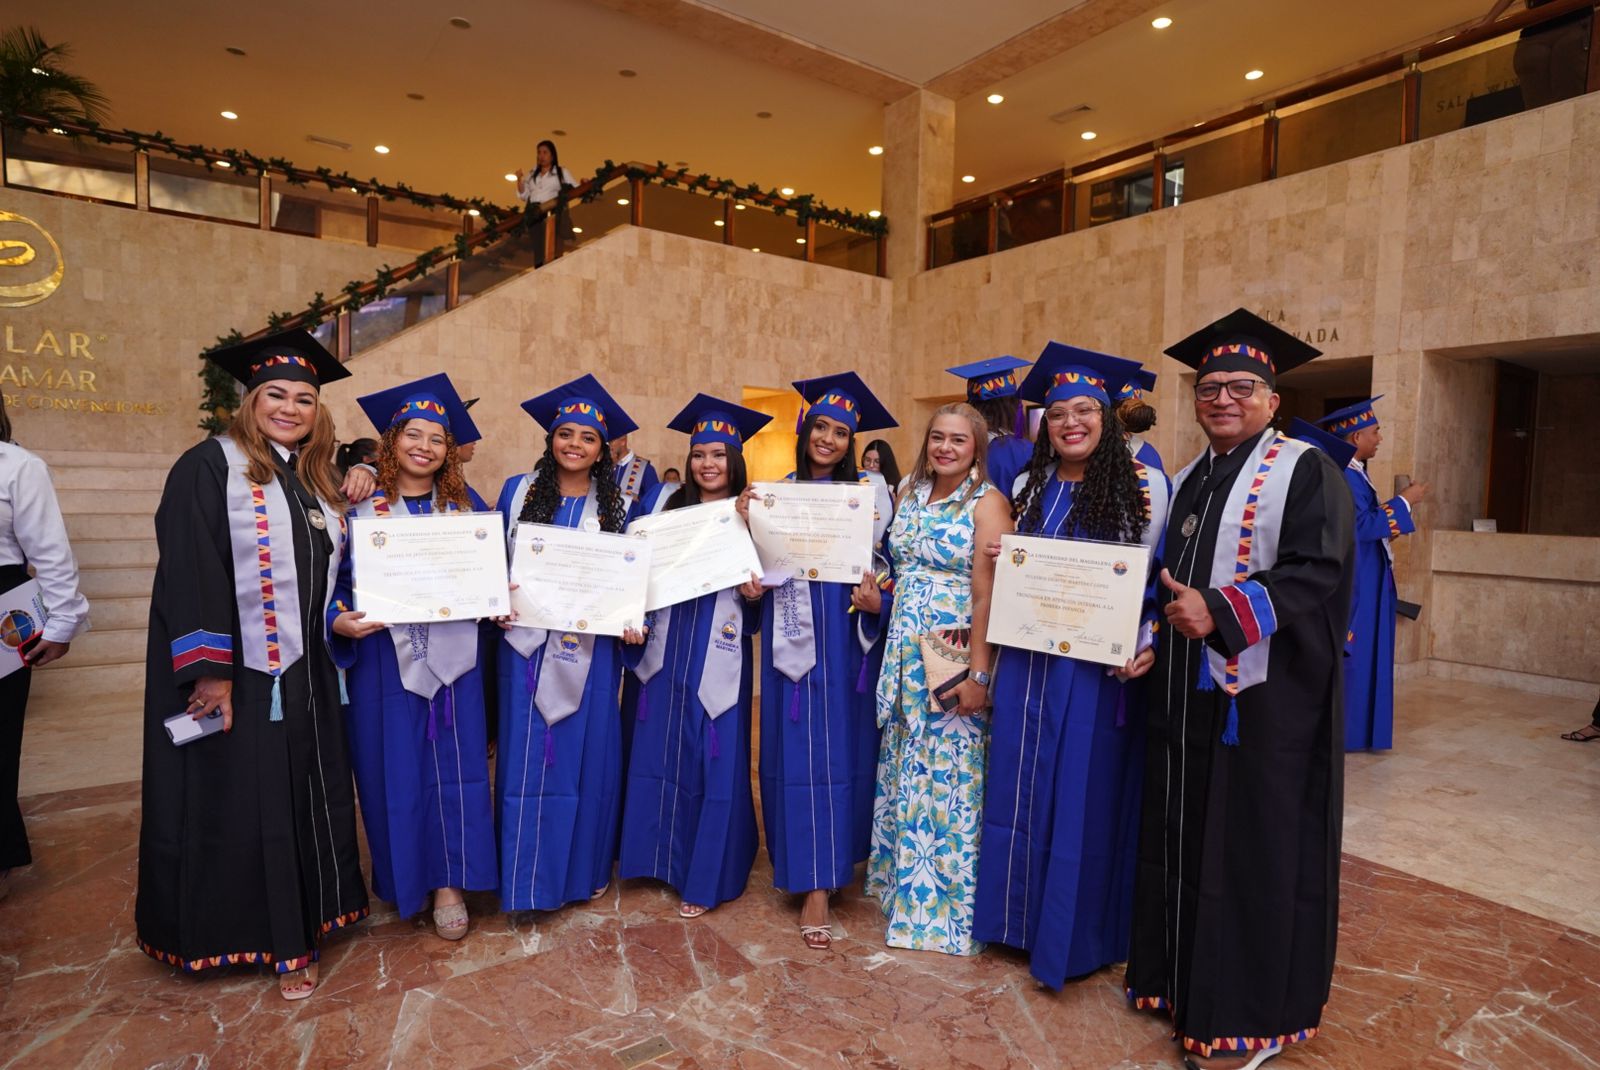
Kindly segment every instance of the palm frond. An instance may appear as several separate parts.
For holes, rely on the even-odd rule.
[[[94,83],[67,70],[65,65],[72,55],[68,44],[49,44],[35,27],[16,26],[0,32],[0,114],[9,115],[25,114],[56,121],[103,121],[110,101]]]

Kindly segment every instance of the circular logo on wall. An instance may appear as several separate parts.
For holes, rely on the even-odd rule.
[[[12,212],[0,210],[0,307],[24,307],[43,301],[58,289],[64,277],[65,265],[64,256],[54,239],[37,222]]]
[[[20,609],[14,609],[0,616],[0,643],[13,650],[19,649],[39,632],[38,624],[31,615]]]

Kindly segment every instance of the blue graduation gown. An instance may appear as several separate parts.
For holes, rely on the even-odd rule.
[[[1394,657],[1397,594],[1391,564],[1384,545],[1388,539],[1415,531],[1415,524],[1407,501],[1399,496],[1382,503],[1364,470],[1354,462],[1343,472],[1355,502],[1355,576],[1345,662],[1345,750],[1392,748]]]
[[[1001,647],[996,667],[973,929],[974,938],[1030,950],[1030,972],[1042,983],[1058,990],[1066,981],[1127,957],[1144,754],[1144,721],[1121,708],[1127,689],[1097,663]],[[1043,506],[1043,532],[1060,536],[1075,485],[1051,477]],[[1145,539],[1158,563],[1164,524],[1153,524]],[[1170,493],[1165,476],[1148,471],[1152,496]],[[1153,589],[1147,598],[1145,620],[1154,619]]]
[[[663,664],[647,684],[634,683],[633,703],[623,707],[624,721],[632,721],[621,838],[619,875],[623,878],[650,877],[672,884],[685,902],[710,908],[743,894],[758,844],[750,771],[751,713],[754,668],[750,639],[760,624],[760,608],[737,598],[742,618],[738,640],[743,652],[738,703],[712,720],[697,697],[719,596],[711,593],[657,612],[671,615]],[[623,656],[635,668],[645,648],[627,647]]]
[[[542,647],[525,659],[502,638],[498,664],[499,714],[495,799],[499,825],[501,902],[504,910],[554,910],[568,903],[584,901],[610,881],[619,827],[622,758],[620,725],[621,641],[615,637],[596,636],[592,659],[579,709],[550,727],[536,707],[528,678],[529,663],[543,658]],[[552,523],[576,528],[582,516],[584,498],[563,498]],[[497,503],[509,527],[517,511],[512,500],[522,477],[514,475],[504,486]]]
[[[349,702],[345,721],[361,812],[372,863],[372,889],[379,898],[395,903],[402,918],[423,911],[434,888],[448,887],[485,891],[497,887],[496,848],[487,761],[482,662],[451,684],[448,708],[442,690],[434,704],[404,689],[392,637],[384,630],[354,641],[332,633],[332,618],[353,604],[350,555],[343,559],[327,624],[334,661],[344,671]],[[405,501],[412,515],[432,512],[431,503]],[[468,489],[475,511],[488,509],[480,497]]]
[[[990,439],[988,453],[989,479],[1009,500],[1017,477],[1025,471],[1033,454],[1034,444],[1025,438],[1012,435],[1005,435]]]

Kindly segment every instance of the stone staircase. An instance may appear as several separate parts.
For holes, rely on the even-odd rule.
[[[133,780],[140,777],[144,664],[150,596],[157,555],[153,519],[166,475],[175,458],[168,454],[40,449],[36,452],[48,463],[79,567],[81,588],[91,604],[91,629],[73,643],[69,656],[36,672],[30,695],[22,768],[21,795]]]

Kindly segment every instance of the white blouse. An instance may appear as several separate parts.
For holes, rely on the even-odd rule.
[[[518,183],[518,194],[520,201],[541,204],[557,197],[562,185],[572,186],[576,184],[568,170],[563,167],[558,170],[553,168],[548,172],[540,175],[536,169],[528,171]]]
[[[15,443],[0,443],[0,565],[31,564],[49,615],[42,637],[53,642],[70,642],[89,627],[89,603],[79,589],[77,564],[68,540],[66,528],[45,461]]]

